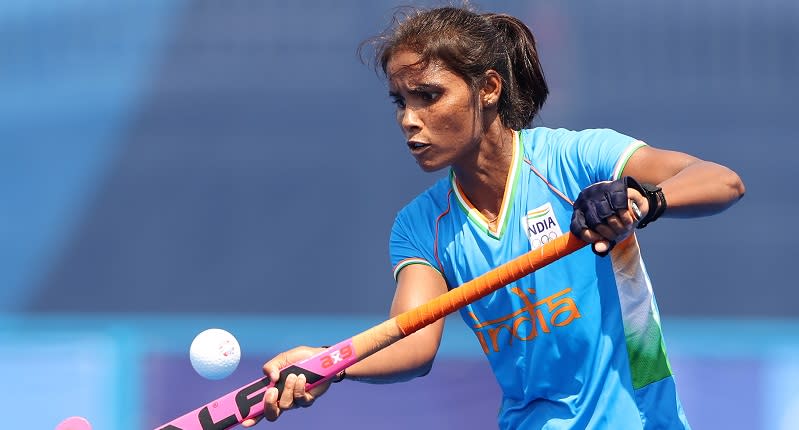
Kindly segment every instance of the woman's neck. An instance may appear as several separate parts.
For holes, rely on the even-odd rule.
[[[514,131],[503,127],[493,132],[489,131],[483,137],[479,145],[479,149],[469,164],[453,166],[456,179],[462,191],[473,205],[488,220],[490,225],[496,221],[500,212],[507,179],[510,170],[513,154]]]

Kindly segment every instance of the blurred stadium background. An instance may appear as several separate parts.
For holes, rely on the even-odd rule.
[[[399,2],[226,0],[3,0],[0,4],[0,372],[5,428],[51,429],[67,415],[84,415],[99,429],[133,430],[157,426],[259,376],[263,359],[296,344],[331,344],[385,319],[393,289],[386,241],[395,212],[439,176],[420,173],[403,145],[382,80],[356,58],[357,43],[383,29]],[[480,9],[515,14],[529,24],[537,36],[552,95],[536,125],[572,128],[610,127],[664,148],[682,150],[731,166],[746,180],[748,195],[736,206],[715,218],[660,222],[640,234],[658,296],[668,348],[688,417],[696,429],[799,429],[799,294],[795,262],[797,204],[793,190],[799,135],[795,129],[799,91],[799,3],[794,0],[551,1],[475,1]],[[460,320],[449,321],[441,354],[430,377],[392,387],[342,383],[309,410],[291,413],[270,428],[308,427],[477,429],[494,428],[499,394],[477,343]],[[193,336],[207,327],[222,327],[236,334],[244,351],[243,363],[230,379],[214,382],[202,380],[190,367],[187,350]]]

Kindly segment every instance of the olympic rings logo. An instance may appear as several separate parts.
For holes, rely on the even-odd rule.
[[[551,231],[537,237],[533,235],[532,229],[528,229],[529,237],[532,249],[536,249],[544,245],[550,241],[555,239],[559,236],[555,231]]]

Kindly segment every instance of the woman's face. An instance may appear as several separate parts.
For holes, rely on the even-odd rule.
[[[464,79],[448,70],[442,63],[435,61],[422,68],[416,64],[421,58],[418,54],[408,51],[398,51],[391,56],[386,67],[389,86],[389,93],[397,107],[396,117],[405,137],[409,150],[424,171],[432,172],[457,163],[476,152],[479,147],[481,133],[471,91]]]

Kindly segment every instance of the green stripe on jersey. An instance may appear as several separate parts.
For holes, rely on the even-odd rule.
[[[396,282],[400,270],[410,265],[416,264],[420,264],[428,266],[440,272],[438,268],[435,267],[426,260],[419,258],[410,258],[412,259],[407,259],[400,262],[394,270],[393,272],[393,276]]]
[[[634,333],[625,333],[628,354],[632,376],[633,388],[638,389],[666,378],[673,374],[669,364],[666,353],[660,325],[653,320],[642,331]]]
[[[621,315],[624,331],[632,382],[635,389],[639,389],[647,385],[673,375],[667,357],[659,317],[651,284],[644,267],[636,237],[632,236],[619,244],[611,253],[612,262],[621,308]]]
[[[632,155],[640,148],[647,145],[643,141],[637,140],[629,145],[622,154],[619,159],[614,169],[613,176],[609,180],[616,180],[622,177],[624,169]]]

